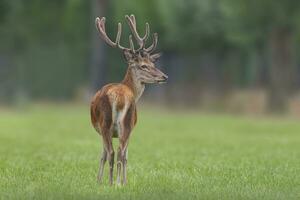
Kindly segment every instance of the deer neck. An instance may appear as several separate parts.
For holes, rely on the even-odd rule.
[[[135,102],[137,102],[143,93],[144,89],[145,89],[145,85],[139,80],[138,81],[137,75],[136,75],[134,70],[130,67],[128,67],[126,74],[122,82],[124,84],[128,86],[132,91],[135,97]]]

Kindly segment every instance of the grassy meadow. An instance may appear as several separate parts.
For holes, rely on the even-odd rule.
[[[88,106],[60,105],[40,105],[21,110],[0,109],[0,199],[154,199],[300,199],[300,123],[295,119],[289,119],[258,117],[242,117],[226,115],[198,113],[194,112],[168,111],[140,108],[138,124],[134,130],[129,145],[128,170],[128,183],[125,187],[108,186],[108,165],[106,165],[104,184],[98,185],[96,179],[100,153],[102,146],[100,138],[91,126]]]

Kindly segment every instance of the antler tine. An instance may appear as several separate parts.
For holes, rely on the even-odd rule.
[[[158,41],[158,35],[159,34],[155,33],[153,35],[153,42],[151,46],[145,49],[145,51],[151,53],[156,49]]]
[[[100,37],[109,45],[113,47],[115,47],[115,43],[110,40],[107,36],[105,32],[105,19],[106,21],[105,17],[102,17],[101,19],[97,17],[95,21],[96,25],[96,27],[98,30],[100,34]]]
[[[150,31],[149,23],[147,21],[146,25],[145,36],[142,38],[141,39],[145,41],[148,39]],[[136,20],[134,15],[132,14],[130,17],[131,20],[134,26],[136,32],[137,32],[136,27]],[[138,33],[137,35],[139,36]]]
[[[134,45],[132,38],[132,35],[129,35],[130,48],[133,52],[134,53],[135,52]]]
[[[145,36],[144,35],[143,40],[144,42],[147,41],[148,37],[149,37],[150,29],[149,23],[147,21],[146,25]]]
[[[121,34],[122,30],[122,24],[120,23],[118,23],[118,30],[116,38],[116,43],[119,49],[120,48],[122,50],[126,49],[126,48],[121,46],[120,43]]]
[[[131,20],[135,26],[136,28],[136,20],[134,15],[132,13],[130,16]]]
[[[141,45],[142,41],[137,32],[136,29],[135,19],[133,15],[130,16],[130,18],[127,14],[125,17],[127,21],[132,33],[140,46]]]
[[[105,17],[102,17],[101,19],[97,17],[95,21],[96,25],[96,27],[98,30],[100,34],[100,37],[110,46],[115,48],[116,47],[120,48],[121,50],[128,49],[120,45],[120,41],[122,29],[122,27],[121,23],[118,23],[118,30],[115,42],[112,42],[110,38],[107,36],[105,28],[105,21],[106,21]]]
[[[145,45],[146,42],[149,36],[150,28],[149,29],[149,25],[150,24],[146,23],[146,29],[144,37],[142,39],[142,43],[137,51],[142,50],[140,49],[144,49]]]
[[[127,14],[125,17],[127,21],[132,33],[140,47],[139,49],[142,49],[144,47],[145,43],[145,42],[148,38],[150,30],[149,25],[150,24],[146,23],[146,27],[145,36],[141,38],[138,33],[136,27],[136,23],[135,16],[133,15],[130,16],[130,18]]]

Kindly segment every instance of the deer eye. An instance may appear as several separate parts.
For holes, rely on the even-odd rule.
[[[148,66],[144,65],[139,66],[143,69],[147,69],[147,67]]]

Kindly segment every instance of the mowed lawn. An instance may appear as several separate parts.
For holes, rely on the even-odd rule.
[[[140,109],[137,127],[133,131],[129,146],[128,171],[128,184],[124,187],[108,186],[108,164],[106,167],[104,184],[100,185],[96,182],[100,151],[103,147],[100,138],[90,124],[89,111],[89,106],[53,105],[41,105],[19,111],[9,110],[0,110],[0,199],[154,199],[285,199],[300,199],[300,122],[294,119],[289,119],[253,117],[240,117],[225,115],[191,113],[180,111],[171,112],[151,109]]]

